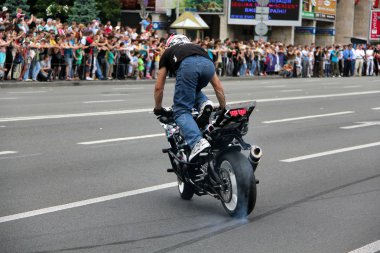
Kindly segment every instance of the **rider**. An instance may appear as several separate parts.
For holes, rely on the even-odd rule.
[[[193,118],[191,113],[193,108],[197,108],[199,112],[197,120],[201,124],[207,124],[213,108],[213,104],[201,90],[211,82],[217,97],[221,109],[224,109],[226,104],[223,87],[215,72],[214,64],[204,49],[200,45],[192,44],[186,36],[173,34],[167,39],[166,48],[159,62],[159,70],[154,92],[155,104],[154,113],[157,115],[165,114],[165,110],[162,105],[164,87],[168,70],[176,74],[176,81],[173,102],[173,106],[174,118],[177,124],[181,129],[185,139],[192,151],[189,158],[189,162],[195,157],[210,146],[209,142],[206,139],[202,138],[202,134],[196,122]]]

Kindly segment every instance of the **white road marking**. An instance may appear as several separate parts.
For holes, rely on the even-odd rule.
[[[354,122],[358,124],[356,125],[349,126],[343,127],[339,127],[342,129],[349,129],[360,128],[365,127],[379,125],[380,127],[380,121],[375,121],[371,122]]]
[[[277,120],[265,121],[261,122],[267,124],[276,123],[292,121],[307,119],[315,118],[326,117],[342,115],[356,113],[353,111],[344,111],[346,112],[341,112],[326,114],[314,115],[306,116],[291,118]]]
[[[380,107],[376,107],[378,108],[372,108],[372,110],[380,110]]]
[[[3,125],[1,126],[0,127],[0,128],[4,128],[7,127]]]
[[[48,91],[26,91],[24,92],[8,92],[8,94],[34,94],[41,93],[45,93]]]
[[[337,82],[328,82],[324,83],[326,82],[322,82],[319,84],[325,85],[338,84],[340,83]]]
[[[145,88],[143,87],[124,87],[120,88],[113,88],[113,90],[140,90]]]
[[[122,198],[160,190],[177,186],[177,182],[168,183],[139,189],[114,194],[85,200],[74,202],[66,204],[49,207],[31,211],[15,214],[7,216],[0,217],[0,223],[2,223],[26,218],[45,214],[60,211],[84,206],[103,202]]]
[[[374,242],[357,249],[349,252],[350,253],[375,253],[379,251],[380,251],[380,240]]]
[[[165,134],[161,134],[163,133],[159,134],[155,134],[139,136],[127,137],[121,138],[107,139],[94,141],[84,142],[77,143],[77,144],[86,145],[100,144],[113,142],[124,141],[134,140],[141,139],[158,137],[165,136]]]
[[[343,88],[358,88],[363,86],[360,85],[353,85],[349,86],[343,86]]]
[[[361,145],[350,147],[339,149],[329,151],[318,153],[302,156],[281,160],[281,162],[286,162],[290,163],[291,162],[295,162],[324,156],[336,154],[350,151],[367,148],[371,147],[380,146],[380,142],[374,142],[376,143],[372,143]]]
[[[69,118],[79,117],[96,116],[112,115],[125,114],[146,112],[150,112],[153,110],[151,109],[139,109],[129,110],[111,111],[97,112],[87,113],[65,114],[52,115],[34,116],[16,117],[4,118],[0,118],[0,122],[10,122],[32,120],[48,119]],[[308,96],[288,97],[279,98],[259,99],[254,101],[262,103],[267,102],[285,101],[300,100],[312,99],[321,98],[326,98],[350,96],[376,94],[380,93],[380,90],[375,90],[371,91],[359,92],[344,93],[321,95]],[[245,102],[248,100],[243,100],[239,101],[231,101],[228,103],[238,103]]]
[[[11,159],[24,158],[28,157],[39,156],[43,154],[41,153],[37,153],[33,154],[29,154],[19,155],[7,157],[0,157],[0,160]]]
[[[86,101],[82,102],[85,104],[100,103],[105,103],[118,102],[122,102],[126,100],[100,100],[98,101]]]
[[[151,109],[137,109],[135,110],[128,110],[110,111],[98,112],[86,113],[66,114],[51,115],[33,116],[20,117],[4,118],[0,118],[0,122],[5,122],[24,121],[33,120],[50,119],[71,118],[79,117],[98,116],[112,115],[129,114],[133,113],[150,112],[153,110]]]
[[[130,94],[116,93],[111,94],[113,93],[109,94],[102,94],[102,96],[126,96]]]
[[[19,98],[11,97],[9,98],[0,98],[0,100],[14,100]]]
[[[320,82],[320,80],[316,79],[303,79],[302,82]]]
[[[287,86],[285,85],[273,85],[269,86],[263,86],[266,88],[282,88]]]
[[[343,93],[333,94],[320,95],[306,96],[290,97],[276,98],[262,99],[258,99],[255,101],[260,102],[269,102],[282,101],[301,100],[311,99],[320,98],[326,98],[339,97],[350,96],[363,95],[376,94],[380,93],[380,90],[375,90],[371,91],[359,92]],[[244,100],[241,101],[235,101],[230,103],[233,103],[245,102],[246,101]]]
[[[295,92],[304,91],[301,89],[295,89],[291,90],[282,90],[279,92]]]
[[[14,154],[18,153],[18,151],[0,151],[0,155]]]

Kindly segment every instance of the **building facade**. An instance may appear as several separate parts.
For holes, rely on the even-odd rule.
[[[155,27],[162,33],[171,32],[169,25],[184,11],[196,11],[211,28],[201,33],[205,36],[223,39],[227,38],[247,40],[259,38],[270,41],[280,41],[287,44],[314,44],[322,46],[336,44],[349,44],[352,38],[356,38],[371,41],[370,26],[373,26],[372,33],[377,32],[375,18],[379,0],[261,0],[217,0],[211,1],[187,0],[123,0],[123,24],[136,26],[143,15],[140,3],[145,5],[145,11],[151,16]],[[268,2],[264,7],[271,7],[266,9],[259,8],[259,3]],[[375,42],[380,36],[380,23],[379,25],[379,37],[372,38]],[[263,30],[257,30],[258,23]],[[190,35],[195,33],[188,31]],[[374,24],[371,23],[371,16]]]

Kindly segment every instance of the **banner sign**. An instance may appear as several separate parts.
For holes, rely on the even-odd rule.
[[[296,27],[295,29],[295,33],[299,34],[310,35],[315,35],[316,33],[316,27]]]
[[[212,0],[207,1],[193,0],[155,0],[156,4],[155,8],[156,12],[166,12],[167,9],[173,9],[177,8],[177,5],[179,5],[179,9],[181,13],[187,11],[194,12],[202,14],[223,14],[224,12],[224,0]]]
[[[309,12],[303,11],[302,14],[302,18],[310,19],[314,19],[315,17],[315,13],[313,12]]]
[[[315,10],[315,17],[318,18],[331,20],[335,20],[336,12],[336,4],[337,6],[336,0],[317,0]]]
[[[316,35],[319,36],[335,36],[335,29],[333,28],[317,28],[316,31]]]
[[[380,39],[380,20],[379,22],[380,16],[380,10],[372,10],[371,12],[370,29],[370,40],[373,41],[379,41]]]
[[[336,18],[336,8],[337,4],[336,0],[303,0],[303,5],[302,18],[311,19],[323,20],[330,21],[334,21]]]
[[[270,26],[301,26],[301,20],[302,7],[301,0],[270,0],[268,5],[269,9],[268,19],[265,23]],[[247,25],[255,25],[261,21],[256,20],[256,9],[259,5],[256,0],[228,0],[228,24]]]

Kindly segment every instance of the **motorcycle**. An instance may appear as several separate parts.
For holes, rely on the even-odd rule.
[[[247,134],[248,129],[249,117],[257,105],[254,101],[226,105],[225,110],[214,109],[210,116],[209,121],[202,125],[201,122],[197,122],[199,127],[203,134],[203,137],[207,139],[212,147],[200,154],[190,162],[187,161],[191,151],[181,133],[181,129],[177,125],[174,119],[172,110],[170,109],[163,115],[159,115],[157,118],[164,129],[170,147],[161,151],[168,154],[171,165],[167,172],[175,173],[177,177],[178,187],[180,197],[185,200],[190,200],[195,194],[199,196],[204,195],[210,195],[221,201],[226,212],[233,217],[244,217],[250,214],[254,209],[256,202],[257,190],[256,186],[259,182],[255,177],[255,172],[262,155],[262,151],[260,147],[248,144],[244,141],[242,137]],[[241,152],[244,150],[250,151],[248,157]],[[198,113],[193,110],[193,116],[196,121]]]

